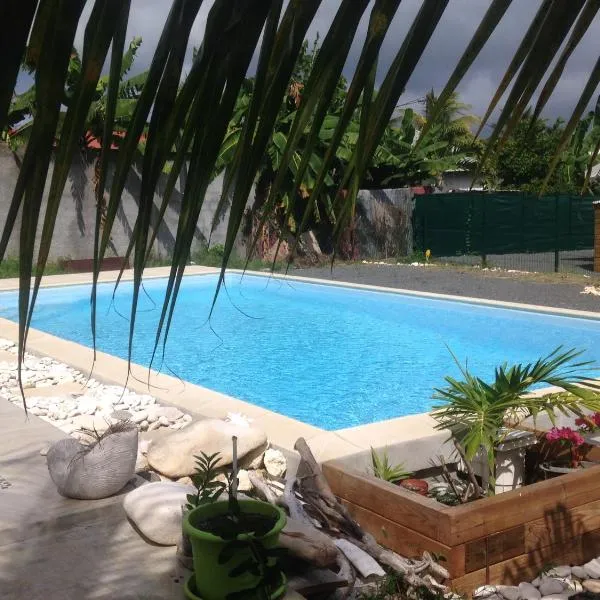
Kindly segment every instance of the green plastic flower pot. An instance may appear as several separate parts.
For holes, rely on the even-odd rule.
[[[193,556],[195,589],[189,598],[199,597],[203,600],[223,600],[231,593],[251,589],[258,584],[260,578],[248,572],[233,578],[229,576],[230,571],[250,556],[249,549],[239,549],[233,558],[224,564],[219,564],[218,558],[223,548],[229,541],[199,528],[197,524],[228,512],[228,503],[224,501],[198,507],[189,512],[184,518],[183,529],[191,540]],[[242,513],[264,515],[276,519],[275,525],[265,536],[257,537],[265,548],[272,548],[277,545],[279,534],[286,522],[285,513],[279,508],[270,504],[254,500],[239,500]],[[285,591],[285,583],[270,594],[273,599],[280,597]],[[239,534],[237,540],[248,540],[253,534]],[[186,585],[186,594],[190,591]]]

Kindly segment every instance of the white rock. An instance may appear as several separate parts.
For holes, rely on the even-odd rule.
[[[497,594],[498,593],[507,600],[519,600],[520,596],[520,591],[519,587],[515,586],[510,586],[500,585],[496,587]]]
[[[558,594],[564,591],[565,586],[562,582],[556,579],[547,576],[543,576],[540,583],[539,590],[543,596],[547,596],[553,594]]]
[[[96,399],[90,396],[86,396],[79,397],[78,401],[78,405],[79,409],[83,415],[93,415],[96,410]]]
[[[473,598],[480,599],[487,598],[491,596],[496,593],[496,586],[490,585],[485,585],[477,588],[473,593]]]
[[[46,416],[47,414],[47,410],[43,408],[35,406],[30,408],[29,407],[29,412],[34,415],[41,416]]]
[[[183,429],[169,433],[151,445],[148,454],[148,459],[152,468],[165,475],[175,478],[193,474],[195,470],[195,461],[194,456],[204,452],[209,455],[218,452],[221,456],[221,467],[230,464],[232,460],[232,436],[238,436],[237,447],[238,457],[241,458],[254,449],[266,442],[266,435],[261,431],[252,427],[242,427],[216,419],[209,419],[191,424]]]
[[[147,411],[143,410],[135,412],[131,415],[131,419],[133,422],[138,424],[146,420],[148,415]]]
[[[161,415],[158,420],[158,422],[161,426],[166,427],[167,427],[170,425],[170,421],[169,420],[165,415]]]
[[[183,412],[178,409],[179,408],[168,406],[153,406],[148,409],[148,414],[156,414],[159,418],[164,417],[171,422],[175,422],[176,421],[183,416]]]
[[[139,451],[143,454],[147,454],[150,444],[150,440],[142,439],[139,442]]]
[[[172,423],[169,425],[170,429],[174,430],[178,430],[182,429],[185,425],[185,423],[183,422],[175,422],[177,423]]]
[[[148,427],[148,431],[153,431],[158,429],[161,427],[161,423],[157,420],[155,421],[150,423]]]
[[[570,566],[565,565],[563,566],[558,566],[553,568],[548,571],[547,575],[550,577],[565,578],[570,576],[572,570]]]
[[[264,466],[270,476],[277,477],[283,477],[286,471],[287,465],[285,457],[281,451],[270,448],[266,450],[264,457]]]
[[[84,430],[94,431],[100,434],[104,433],[115,420],[106,417],[101,415],[90,415],[84,414],[73,418],[72,422],[77,430]]]
[[[248,471],[244,469],[238,469],[238,491],[243,492],[248,492],[252,490],[253,486],[249,478]]]
[[[144,535],[154,542],[163,545],[176,545],[181,537],[182,527],[182,510],[186,503],[186,494],[194,494],[194,487],[174,482],[156,482],[143,485],[127,494],[124,500],[124,508],[127,515]]]
[[[600,578],[600,559],[594,559],[586,563],[583,567],[588,577],[594,579]]]
[[[148,430],[149,426],[149,424],[147,420],[143,421],[139,424],[139,428],[141,431],[145,431]]]
[[[527,582],[519,583],[518,590],[519,588],[520,597],[524,600],[538,600],[541,598],[541,594],[539,590],[532,584]]]
[[[191,422],[193,418],[192,417],[190,414],[184,414],[182,418],[184,422]]]
[[[539,576],[538,576],[531,582],[535,587],[539,587],[539,586],[541,583],[542,578]]]
[[[578,566],[573,566],[571,569],[571,575],[580,579],[587,579],[588,576],[586,571],[584,567]]]
[[[547,595],[542,597],[542,600],[568,600],[573,593],[574,592],[565,592],[561,593],[555,593]]]
[[[67,423],[60,425],[60,429],[64,432],[68,434],[70,434],[77,430],[77,426],[72,423]]]

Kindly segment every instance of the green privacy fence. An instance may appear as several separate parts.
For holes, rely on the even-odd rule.
[[[540,197],[518,192],[468,192],[464,193],[430,194],[416,196],[413,217],[414,244],[418,250],[430,249],[433,257],[446,257],[472,255],[479,256],[484,262],[489,255],[544,253],[555,253],[554,268],[559,271],[560,253],[567,251],[580,251],[594,248],[594,232],[593,197],[554,195]]]

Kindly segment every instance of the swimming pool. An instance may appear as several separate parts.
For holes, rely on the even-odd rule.
[[[600,361],[600,320],[576,318],[423,297],[246,275],[240,283],[240,275],[230,274],[209,324],[207,318],[217,279],[215,275],[187,276],[182,285],[162,371],[328,430],[332,430],[430,410],[433,388],[444,385],[444,375],[460,376],[449,349],[475,373],[490,379],[495,366],[505,361],[532,361],[561,345],[587,350],[586,358]],[[44,288],[39,295],[32,327],[91,347],[89,285]],[[98,349],[126,359],[129,305],[132,285],[124,282],[111,305],[113,284],[100,284],[98,292]],[[145,282],[146,295],[141,295],[133,355],[134,362],[148,366],[167,279],[152,279]],[[0,316],[17,321],[17,292],[0,292]]]

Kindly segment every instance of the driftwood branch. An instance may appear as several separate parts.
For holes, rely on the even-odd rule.
[[[278,504],[278,498],[274,492],[272,491],[263,475],[258,471],[249,470],[248,473],[249,480],[253,486],[256,493],[260,498],[269,503],[274,505]]]
[[[468,475],[470,481],[473,486],[475,496],[473,498],[477,498],[482,497],[483,493],[478,483],[471,464],[467,458],[465,453],[459,442],[453,438],[454,445],[467,471]],[[465,500],[469,498],[468,495]]]

